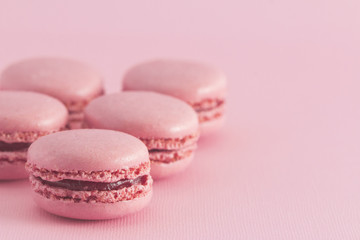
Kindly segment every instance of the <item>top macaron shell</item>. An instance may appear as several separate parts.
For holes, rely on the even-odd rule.
[[[189,105],[182,101],[173,97],[153,92],[139,91],[127,91],[100,97],[92,101],[85,109],[85,123],[91,128],[98,128],[111,129],[126,132],[136,137],[149,139],[156,138],[181,138],[190,135],[197,134],[198,130],[198,121],[196,113]]]
[[[0,91],[0,132],[10,133],[15,132],[32,132],[30,131],[39,132],[50,132],[64,127],[68,118],[68,112],[65,106],[61,102],[56,99],[46,95],[38,93],[21,91]]]
[[[28,164],[34,164],[39,168],[44,168],[48,170],[61,171],[93,171],[116,170],[133,167],[145,162],[149,161],[148,151],[145,145],[138,139],[128,134],[109,130],[87,129],[81,129],[79,130],[72,130],[59,132],[39,138],[30,147],[28,151]]]
[[[102,80],[98,73],[88,66],[80,62],[74,60],[58,58],[37,58],[26,60],[13,64],[4,70],[0,79],[0,89],[9,90],[23,90],[40,92],[57,98],[67,105],[73,102],[84,101],[88,101],[100,94],[102,90]]]
[[[194,103],[209,98],[222,98],[225,96],[226,88],[226,77],[223,72],[209,65],[193,62],[181,60],[154,60],[137,65],[127,71],[123,79],[123,90],[137,90],[154,91],[177,97],[189,103]]]

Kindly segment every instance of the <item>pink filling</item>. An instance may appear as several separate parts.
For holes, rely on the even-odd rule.
[[[133,179],[139,176],[148,174],[150,171],[150,162],[146,162],[131,168],[125,168],[120,170],[110,171],[111,170],[103,171],[93,171],[89,172],[85,171],[77,171],[75,170],[71,171],[49,170],[36,166],[36,164],[26,163],[26,170],[36,177],[39,177],[44,180],[49,181],[59,181],[63,179],[67,179],[87,181],[98,182],[114,182],[118,181],[122,179]]]

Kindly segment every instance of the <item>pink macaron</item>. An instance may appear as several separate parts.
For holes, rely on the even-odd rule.
[[[64,129],[68,119],[68,112],[64,105],[56,99],[46,95],[32,92],[16,91],[0,91],[0,179],[4,180],[9,179],[16,179],[28,177],[24,167],[27,157],[27,150],[31,143],[40,137]]]
[[[82,121],[84,108],[88,102],[98,96],[103,94],[103,85],[101,76],[93,69],[84,63],[73,60],[60,58],[35,58],[18,62],[11,65],[4,70],[0,79],[0,89],[7,90],[19,90],[40,92],[54,97],[63,102],[69,111],[69,122],[68,127],[72,129],[80,127]]]
[[[30,180],[35,201],[40,207],[53,214],[70,218],[94,220],[117,218],[138,211],[143,208],[149,203],[152,196],[152,179],[149,174],[150,168],[149,156],[146,146],[138,139],[128,134],[116,131],[93,129],[79,129],[59,132],[40,138],[31,145],[28,152],[28,160],[26,167],[30,174]]]
[[[202,135],[218,129],[222,126],[224,118],[224,108],[226,89],[226,78],[223,72],[211,66],[202,63],[179,60],[154,60],[137,65],[128,70],[123,79],[123,90],[136,90],[153,91],[173,96],[181,99],[191,105],[198,114],[200,125]]]
[[[143,141],[149,150],[151,165],[151,174],[154,179],[158,179],[172,175],[185,169],[189,164],[193,157],[199,135],[198,119],[195,111],[189,105],[182,101],[173,97],[153,92],[129,91],[103,96],[94,100],[86,107],[84,121],[87,127],[94,128],[110,129],[128,133],[138,138]]]

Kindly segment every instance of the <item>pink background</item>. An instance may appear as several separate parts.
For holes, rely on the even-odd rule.
[[[154,199],[149,207],[137,214],[113,221],[76,221],[53,216],[37,208],[31,199],[27,181],[0,182],[0,239],[124,239],[360,239],[360,109],[359,105],[360,57],[360,0],[315,0],[195,1],[191,0],[173,1],[90,1],[86,0],[26,1],[0,0],[0,69],[20,58],[42,55],[68,56],[89,62],[103,72],[108,92],[119,90],[121,76],[126,68],[139,61],[155,57],[177,57],[204,60],[223,68],[229,79],[229,91],[226,127],[219,133],[200,141],[195,161],[186,172],[173,178],[154,183]]]

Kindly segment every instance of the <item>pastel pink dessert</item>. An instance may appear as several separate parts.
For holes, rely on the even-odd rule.
[[[30,174],[30,180],[36,202],[40,207],[53,214],[70,218],[94,220],[117,218],[138,211],[143,208],[149,203],[152,196],[152,179],[149,174],[150,170],[149,156],[146,146],[138,139],[130,135],[116,131],[92,129],[80,129],[60,132],[40,138],[29,147],[27,168]]]
[[[226,77],[221,71],[211,66],[201,63],[179,60],[154,60],[137,65],[128,70],[123,79],[123,90],[136,90],[153,91],[173,96],[183,100],[192,106],[198,115],[202,134],[211,132],[218,129],[222,126],[224,118],[224,111],[226,87]]]
[[[59,58],[34,58],[14,63],[4,70],[0,79],[0,89],[7,90],[19,90],[40,92],[56,98],[63,102],[69,111],[69,119],[68,128],[73,129],[79,128],[82,124],[83,114],[83,110],[89,101],[103,94],[103,85],[101,76],[95,70],[83,63],[74,60]]]
[[[128,91],[100,97],[92,101],[85,109],[85,117],[84,122],[87,127],[94,128],[110,129],[128,133],[138,138],[143,141],[149,150],[151,165],[151,174],[154,179],[158,179],[172,175],[185,169],[189,164],[193,158],[199,136],[198,121],[195,111],[186,103],[170,96],[151,92],[132,91]]]
[[[56,99],[49,96],[37,93],[18,91],[0,91],[0,180],[27,178],[28,175],[25,170],[24,166],[27,158],[27,150],[31,143],[42,136],[56,132],[64,129],[67,122],[68,116],[67,110],[63,104]]]

